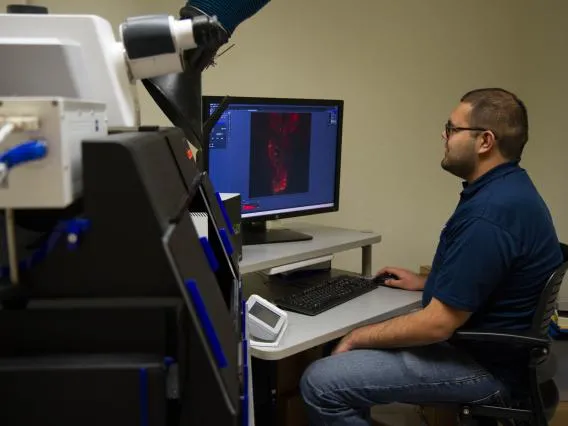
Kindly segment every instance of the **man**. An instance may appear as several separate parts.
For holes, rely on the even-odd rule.
[[[423,309],[414,313],[354,330],[343,338],[330,356],[311,365],[302,377],[301,388],[311,423],[315,425],[367,425],[368,410],[372,405],[396,402],[415,404],[442,403],[498,403],[508,399],[524,361],[515,350],[477,343],[469,348],[447,342],[458,328],[473,328],[523,330],[528,329],[543,286],[550,275],[562,262],[562,255],[550,214],[526,172],[518,165],[528,137],[528,120],[525,106],[515,95],[502,89],[479,89],[465,94],[445,125],[443,136],[446,142],[442,168],[464,180],[459,204],[442,231],[428,280],[402,268],[385,268],[378,273],[387,272],[397,275],[386,285],[408,290],[423,290]]]

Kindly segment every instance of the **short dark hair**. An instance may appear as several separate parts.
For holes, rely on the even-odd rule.
[[[469,126],[474,127],[485,128],[494,132],[500,152],[506,158],[510,160],[520,160],[524,147],[528,140],[528,116],[526,106],[516,95],[504,89],[498,88],[484,88],[470,91],[461,98],[461,102],[467,103],[472,106]]]

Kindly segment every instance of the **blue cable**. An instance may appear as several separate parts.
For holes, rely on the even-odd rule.
[[[43,158],[47,155],[47,146],[44,141],[36,140],[31,140],[15,146],[0,154],[0,162],[6,165],[8,169],[23,163],[36,160]]]

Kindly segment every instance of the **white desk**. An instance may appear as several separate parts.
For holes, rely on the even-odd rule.
[[[241,274],[245,274],[265,270],[270,268],[328,255],[361,247],[362,251],[362,275],[372,275],[371,263],[372,245],[381,241],[381,235],[371,232],[365,232],[333,227],[304,224],[295,224],[285,227],[314,236],[312,240],[296,242],[243,246],[243,257],[239,267]]]
[[[272,365],[277,361],[341,337],[353,329],[366,324],[382,321],[407,313],[420,306],[422,296],[420,292],[410,292],[382,287],[358,297],[315,316],[309,316],[288,312],[288,327],[278,347],[251,347],[249,353],[250,372],[252,372],[251,355],[260,363],[267,362]],[[275,267],[358,248],[362,249],[361,273],[365,276],[373,276],[372,263],[372,245],[381,242],[381,236],[373,232],[364,232],[340,228],[302,224],[294,224],[286,227],[314,236],[312,240],[297,242],[244,246],[240,270],[243,280],[245,298],[254,293],[271,300],[281,288],[264,284],[260,276],[253,273]],[[253,394],[259,395],[264,402],[259,404],[263,408],[267,403],[271,406],[268,413],[260,407],[259,424],[274,424],[277,417],[275,406],[277,374],[272,367],[266,371],[262,369],[261,376],[269,375],[271,385],[260,384],[260,388],[253,386],[252,374],[249,374],[251,426],[255,424],[256,412]]]
[[[251,353],[254,357],[266,360],[278,360],[295,354],[343,336],[353,329],[367,324],[379,322],[407,313],[421,306],[422,293],[406,291],[384,287],[381,287],[373,291],[358,297],[315,316],[308,316],[291,312],[288,312],[288,327],[278,347],[268,347],[256,348],[251,345]]]
[[[353,329],[366,324],[382,321],[410,312],[420,306],[422,296],[421,292],[411,292],[383,287],[375,290],[315,316],[308,316],[289,312],[289,325],[279,346],[275,348],[265,347],[259,348],[251,347],[252,356],[266,360],[278,360],[327,342],[344,335]],[[308,225],[294,225],[287,228],[313,235],[313,240],[300,242],[245,246],[243,250],[243,259],[239,267],[242,274],[255,272],[278,266],[361,247],[363,251],[362,256],[362,275],[370,275],[374,272],[371,268],[371,250],[372,244],[380,242],[382,238],[379,234],[332,227]],[[269,290],[260,288],[258,293],[265,298]],[[245,279],[245,293],[249,293]]]

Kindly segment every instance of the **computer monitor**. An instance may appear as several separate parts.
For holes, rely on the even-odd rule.
[[[231,97],[223,104],[226,108],[208,136],[204,135],[209,141],[205,154],[205,166],[215,190],[224,193],[237,193],[241,194],[242,236],[244,245],[310,240],[313,236],[284,229],[267,229],[266,221],[336,211],[339,207],[340,165],[342,133],[343,100],[240,97]],[[223,102],[224,96],[203,96],[203,114],[205,122]]]

